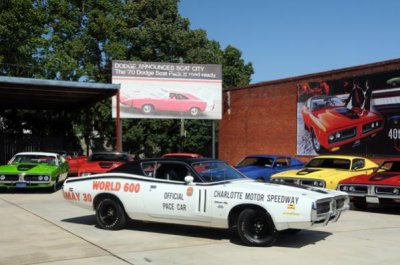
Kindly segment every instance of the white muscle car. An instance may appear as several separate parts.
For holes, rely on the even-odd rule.
[[[248,178],[243,175],[234,168],[219,160],[203,158],[158,158],[129,162],[107,173],[67,179],[63,187],[63,195],[65,199],[74,204],[83,208],[95,210],[98,226],[104,229],[115,230],[123,228],[128,219],[140,220],[219,228],[235,228],[244,244],[255,246],[270,246],[275,242],[280,231],[290,229],[302,229],[320,225],[326,225],[331,221],[336,222],[342,212],[349,208],[349,200],[347,194],[339,191],[271,183],[261,183]]]

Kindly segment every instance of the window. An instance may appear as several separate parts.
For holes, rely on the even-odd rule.
[[[188,167],[183,164],[177,163],[157,163],[156,169],[155,172],[155,178],[159,179],[163,179],[173,181],[177,181],[184,182],[186,176],[191,175],[193,175]],[[193,181],[197,182],[199,181],[195,176]]]
[[[365,165],[365,160],[363,159],[354,159],[353,162],[351,169],[354,170],[363,168]]]

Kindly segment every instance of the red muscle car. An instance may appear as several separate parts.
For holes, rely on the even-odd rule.
[[[364,208],[369,204],[396,204],[400,205],[400,159],[391,159],[384,162],[372,173],[355,176],[341,181],[338,186],[338,190],[344,191],[348,193],[351,201],[356,208]]]
[[[383,129],[383,117],[379,114],[363,109],[348,109],[342,100],[334,96],[321,95],[323,96],[315,96],[308,99],[303,106],[301,111],[304,122],[304,126],[306,130],[310,131],[311,135],[311,140],[314,150],[318,153],[324,149],[331,151],[338,151],[342,145],[353,143],[358,143],[361,139],[374,136]]]
[[[86,176],[100,173],[104,173],[121,165],[129,161],[133,161],[132,157],[128,153],[114,152],[95,152],[90,155],[86,163],[85,163],[80,167],[78,172],[78,176]]]
[[[205,111],[207,106],[206,102],[188,93],[179,92],[179,93],[174,92],[170,92],[167,97],[157,97],[152,98],[148,97],[142,97],[139,95],[132,97],[121,95],[120,98],[120,102],[125,105],[141,110],[145,114],[150,114],[156,111],[188,112],[192,116],[196,116]]]

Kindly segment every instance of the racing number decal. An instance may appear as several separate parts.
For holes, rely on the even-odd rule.
[[[81,193],[73,192],[69,191],[71,192],[64,192],[63,195],[66,200],[76,201],[80,201],[82,200],[84,202],[92,202],[92,195],[89,193]]]
[[[138,183],[125,183],[122,188],[122,186],[120,182],[106,181],[93,181],[93,182],[92,186],[93,190],[107,191],[121,191],[121,187],[124,192],[136,193],[140,193],[140,184]]]
[[[199,189],[198,207],[198,212],[204,212],[205,214],[206,210],[207,196],[207,190],[205,189]]]

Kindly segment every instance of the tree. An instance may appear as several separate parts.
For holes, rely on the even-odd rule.
[[[246,64],[241,57],[241,52],[231,45],[222,50],[218,41],[209,40],[205,31],[200,29],[192,30],[188,19],[181,17],[178,10],[178,0],[33,0],[5,0],[0,3],[0,37],[2,41],[0,45],[0,63],[14,64],[20,66],[28,63],[39,68],[35,68],[30,76],[52,79],[82,81],[111,82],[111,60],[137,60],[141,61],[222,64],[223,70],[223,87],[229,87],[248,84],[253,70],[251,63]],[[205,152],[211,141],[211,122],[195,120],[186,122],[187,138],[180,137],[180,120],[123,120],[123,142],[126,150],[148,156],[160,154],[164,152],[181,150]],[[78,112],[65,114],[70,122],[75,133],[84,139],[88,146],[92,143],[92,139],[95,135],[102,142],[108,142],[111,147],[115,145],[115,122],[111,117],[111,101],[107,100],[96,104]],[[29,75],[2,67],[2,74],[19,75]],[[12,43],[21,43],[17,52],[11,51]],[[26,14],[27,20],[23,21],[20,14]],[[28,122],[34,126],[41,122]],[[3,120],[9,121],[5,112]],[[14,26],[6,25],[13,22]],[[49,117],[43,112],[44,117]]]

